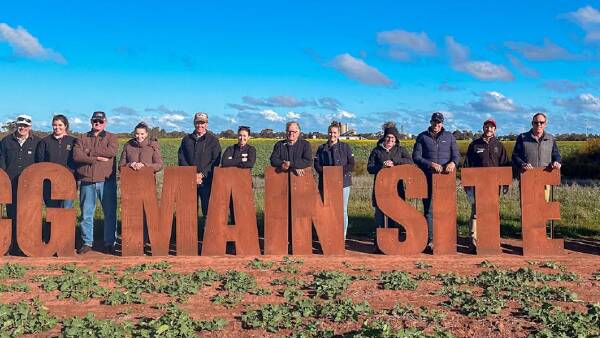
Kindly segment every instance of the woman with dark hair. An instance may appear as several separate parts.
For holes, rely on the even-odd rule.
[[[124,146],[120,158],[119,164],[118,166],[120,171],[122,167],[128,167],[136,171],[146,167],[151,168],[154,173],[159,172],[163,167],[163,162],[159,144],[157,140],[148,138],[149,128],[147,124],[143,122],[139,122],[136,126],[133,133],[134,137],[127,142]],[[144,221],[143,233],[145,244],[149,243],[147,227]],[[149,251],[147,247],[144,251]]]
[[[121,155],[119,163],[119,168],[127,166],[135,170],[139,170],[144,167],[149,167],[156,173],[163,169],[163,162],[160,147],[157,141],[148,139],[148,125],[142,121],[136,125],[134,132],[134,138],[130,139],[124,146]]]
[[[235,167],[252,169],[256,161],[256,148],[248,144],[250,137],[250,128],[246,126],[240,126],[238,129],[238,142],[234,145],[227,147],[223,154],[221,164],[222,167]]]
[[[53,116],[52,123],[53,133],[43,138],[37,145],[35,157],[35,162],[50,162],[59,164],[67,168],[72,174],[75,169],[75,164],[73,160],[73,148],[76,138],[72,136],[68,135],[69,127],[69,123],[67,117],[61,114]],[[50,186],[44,183],[44,200],[47,207],[59,207],[72,208],[73,200],[55,201],[51,200],[50,195]]]

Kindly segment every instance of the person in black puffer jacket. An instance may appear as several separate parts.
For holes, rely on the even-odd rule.
[[[195,130],[183,138],[178,153],[178,166],[195,166],[197,171],[197,189],[203,215],[207,215],[211,189],[213,169],[219,166],[221,158],[221,149],[218,138],[208,131],[208,114],[201,112],[197,112],[194,117],[194,122]]]
[[[408,152],[400,143],[398,130],[394,127],[389,127],[384,130],[384,136],[381,141],[371,152],[368,162],[367,169],[369,173],[375,175],[375,179],[377,175],[381,170],[398,165],[408,164],[412,164],[413,162]],[[375,209],[375,222],[378,227],[383,227],[385,224],[385,216],[377,206],[375,194],[375,186],[374,184],[372,194],[372,203]],[[404,189],[403,184],[400,180],[398,183],[398,194],[404,199]],[[388,226],[396,223],[392,221],[388,221]]]

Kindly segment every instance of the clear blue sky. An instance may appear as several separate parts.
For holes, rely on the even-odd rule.
[[[208,112],[210,129],[218,131],[245,124],[257,131],[264,128],[282,129],[286,120],[299,119],[304,130],[325,130],[331,119],[345,121],[360,132],[377,131],[383,121],[394,120],[407,131],[415,133],[425,129],[432,110],[445,112],[447,129],[480,129],[482,121],[491,116],[497,119],[500,134],[527,131],[532,113],[541,110],[549,113],[549,132],[598,132],[600,105],[600,2],[562,1],[423,1],[408,3],[396,1],[349,2],[345,1],[273,1],[265,2],[229,1],[209,2],[175,1],[19,1],[0,4],[0,121],[9,121],[22,112],[34,116],[34,128],[49,130],[53,113],[66,113],[76,130],[86,130],[93,110],[107,111],[110,131],[127,131],[142,120],[169,130],[190,130],[194,111]]]

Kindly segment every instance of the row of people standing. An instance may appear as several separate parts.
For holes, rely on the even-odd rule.
[[[0,143],[0,167],[6,171],[12,183],[15,202],[19,174],[29,165],[35,162],[53,162],[63,165],[73,173],[80,185],[81,228],[83,245],[77,250],[82,255],[92,250],[93,238],[93,218],[96,207],[96,199],[100,200],[104,215],[104,251],[113,253],[116,240],[116,221],[117,191],[116,176],[118,143],[116,135],[105,130],[107,123],[106,113],[94,112],[90,120],[91,130],[77,138],[68,135],[69,127],[68,119],[63,115],[54,116],[52,122],[53,133],[41,139],[31,133],[31,117],[24,115],[17,116],[15,132],[6,136]],[[454,172],[460,160],[458,149],[454,136],[443,128],[444,116],[438,111],[431,116],[430,127],[418,136],[411,157],[402,145],[396,127],[390,126],[384,130],[384,136],[372,151],[367,166],[368,172],[377,176],[380,170],[397,165],[415,163],[425,172],[429,186],[427,198],[423,200],[430,242],[432,238],[431,181],[432,173]],[[208,131],[208,114],[197,112],[194,116],[194,131],[183,138],[178,153],[178,164],[182,166],[196,166],[198,194],[203,215],[207,214],[214,167],[218,166],[229,167],[252,168],[256,161],[256,149],[248,144],[250,129],[241,125],[238,131],[238,142],[226,149],[222,156],[218,139]],[[355,162],[350,145],[339,141],[340,126],[336,124],[329,125],[327,142],[319,146],[314,159],[309,142],[299,138],[301,132],[299,122],[287,122],[286,127],[286,139],[275,143],[270,159],[271,165],[279,170],[301,175],[309,174],[313,165],[319,176],[319,187],[322,188],[323,166],[343,166],[344,231],[345,235],[348,227],[348,204],[352,180],[351,175]],[[513,154],[513,165],[517,165],[523,170],[545,166],[560,168],[560,155],[553,136],[544,132],[546,117],[542,112],[533,116],[532,130],[518,137]],[[148,139],[148,125],[141,123],[135,127],[134,137],[125,144],[117,167],[127,166],[135,170],[148,166],[156,173],[164,167],[158,141]],[[508,164],[505,147],[495,138],[496,121],[490,119],[484,122],[482,137],[469,144],[465,166],[500,166]],[[72,201],[52,201],[48,193],[50,189],[46,189],[44,198],[48,207],[72,207]],[[377,226],[383,226],[386,218],[377,207],[373,196]],[[16,215],[15,203],[7,206],[8,216],[12,218],[14,228]],[[401,184],[397,190],[403,198],[403,192]],[[474,207],[474,195],[467,192],[470,197]]]
[[[432,226],[432,173],[450,173],[456,170],[460,161],[460,156],[458,147],[455,137],[443,128],[444,118],[442,113],[436,112],[431,115],[429,128],[418,135],[410,157],[408,151],[400,144],[398,130],[392,126],[385,128],[383,137],[372,151],[367,166],[369,173],[376,175],[383,169],[399,165],[414,163],[422,169],[427,179],[428,189],[427,198],[423,199],[423,205],[428,227],[428,248],[432,248],[433,231]],[[512,154],[512,164],[517,173],[536,168],[560,169],[561,165],[561,158],[554,136],[544,131],[547,124],[547,116],[540,112],[533,115],[530,131],[518,135]],[[464,163],[464,167],[494,167],[509,166],[510,162],[505,147],[496,137],[496,121],[490,118],[483,122],[482,136],[472,141],[469,145]],[[472,208],[471,213],[470,230],[472,241],[476,238],[476,210],[474,189],[470,187],[465,189]],[[380,227],[392,225],[377,207],[373,190],[373,202],[376,224]],[[404,198],[403,186],[399,183],[398,194]],[[502,191],[507,192],[508,187],[504,187]]]

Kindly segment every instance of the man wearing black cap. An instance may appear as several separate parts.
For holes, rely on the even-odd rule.
[[[428,197],[423,199],[424,211],[428,225],[428,236],[429,242],[428,246],[432,248],[432,240],[433,232],[431,200],[432,192],[432,173],[449,173],[454,171],[460,160],[460,156],[458,146],[454,135],[443,128],[444,118],[443,114],[439,112],[434,112],[431,117],[430,122],[430,127],[425,131],[419,134],[414,145],[412,157],[414,162],[423,170],[426,176],[428,184]]]
[[[7,174],[11,182],[12,190],[12,204],[6,204],[7,216],[12,219],[12,243],[10,252],[14,254],[19,254],[16,239],[16,216],[18,180],[20,175],[24,169],[35,162],[35,151],[40,140],[39,137],[31,133],[32,125],[32,120],[30,116],[26,115],[19,115],[16,120],[16,130],[12,133],[4,137],[0,143],[0,166]]]
[[[506,150],[504,146],[496,137],[496,121],[490,118],[483,122],[483,128],[481,137],[472,141],[469,145],[464,163],[464,167],[497,167],[510,165]],[[465,187],[465,191],[468,199],[471,204],[471,219],[469,224],[471,239],[471,246],[473,249],[476,238],[476,215],[475,194],[474,187]],[[508,190],[508,186],[504,186],[502,190],[506,193]]]
[[[219,166],[221,158],[221,149],[218,138],[208,131],[208,115],[203,112],[199,112],[194,115],[194,131],[183,138],[178,153],[178,164],[181,166],[195,166],[197,171],[197,191],[201,204],[201,209],[204,216],[207,216],[211,189],[213,172],[214,168]]]
[[[116,231],[117,219],[116,215],[117,199],[116,164],[115,159],[118,149],[118,140],[115,134],[105,131],[107,121],[105,113],[101,111],[95,111],[91,118],[91,130],[77,138],[73,150],[73,157],[76,167],[76,178],[80,183],[80,206],[82,214],[81,229],[83,244],[78,251],[79,255],[91,251],[93,243],[93,223],[96,206],[96,198],[100,199],[104,216],[104,249],[106,253],[113,254],[116,240]]]

